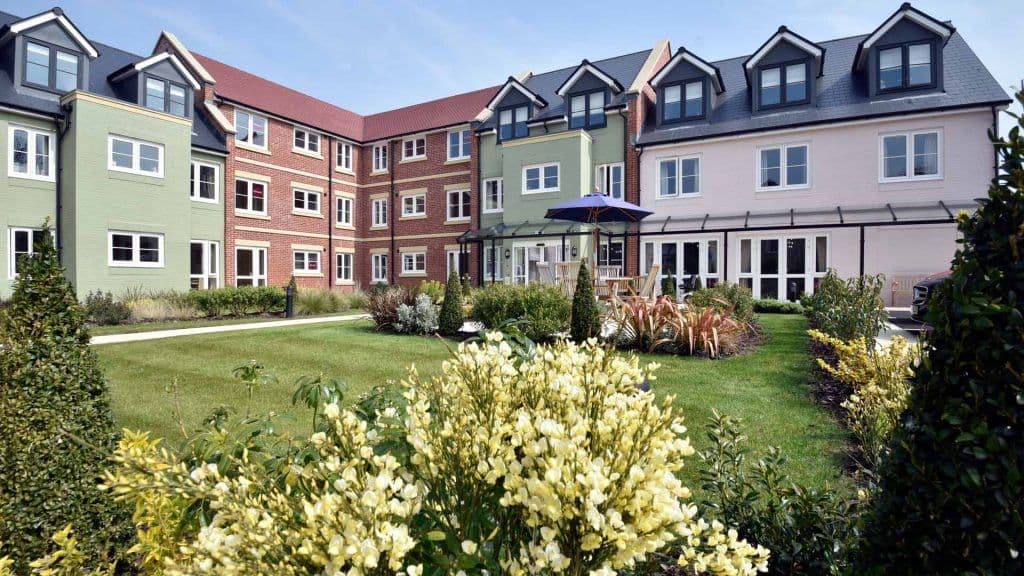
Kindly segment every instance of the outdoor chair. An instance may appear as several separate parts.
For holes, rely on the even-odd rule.
[[[654,294],[660,273],[660,265],[652,265],[647,275],[643,279],[638,292],[637,295],[642,298],[650,300],[654,298]]]
[[[580,266],[580,261],[573,261],[571,262],[559,262],[555,263],[555,274],[558,285],[566,296],[571,299],[574,294]]]
[[[621,266],[605,265],[597,265],[596,277],[600,280],[611,277],[621,277]]]

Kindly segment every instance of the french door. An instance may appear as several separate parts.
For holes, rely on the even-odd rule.
[[[812,294],[829,267],[829,239],[827,235],[740,238],[739,243],[739,283],[748,287],[756,298],[796,301],[804,294]]]
[[[720,243],[718,238],[697,238],[695,239],[669,239],[645,241],[641,253],[641,273],[646,273],[652,265],[660,265],[659,280],[656,287],[660,294],[662,278],[674,277],[679,284],[688,289],[692,287],[698,277],[703,287],[713,286],[720,281]]]
[[[537,264],[542,263],[554,264],[562,258],[560,241],[555,241],[541,242],[526,244],[514,244],[513,249],[513,282],[519,284],[526,284],[540,280]]]

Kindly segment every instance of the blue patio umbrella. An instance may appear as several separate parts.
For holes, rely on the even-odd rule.
[[[556,205],[548,209],[545,214],[545,218],[564,220],[596,225],[602,223],[631,222],[638,222],[654,212],[629,202],[604,195],[600,193],[592,193],[585,196]],[[596,264],[598,241],[598,231],[595,226],[594,233],[594,255]]]

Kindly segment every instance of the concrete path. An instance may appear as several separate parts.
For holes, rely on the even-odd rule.
[[[172,329],[133,333],[96,336],[91,339],[91,344],[96,345],[132,342],[215,333],[296,326],[363,319],[368,318],[369,314],[354,314],[348,315],[307,318],[260,322],[178,329]]]
[[[892,337],[897,335],[901,336],[912,344],[919,340],[919,335],[923,327],[923,324],[910,318],[910,308],[886,308],[889,317],[887,322],[876,338],[877,343],[886,345],[891,342]]]

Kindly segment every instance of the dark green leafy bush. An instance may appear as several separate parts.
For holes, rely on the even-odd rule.
[[[831,269],[821,280],[813,295],[805,296],[801,303],[812,327],[834,337],[844,340],[852,340],[862,338],[871,343],[884,324],[887,318],[881,294],[884,286],[884,279],[883,275],[855,277],[843,280]]]
[[[662,295],[667,297],[674,301],[677,299],[677,284],[675,276],[670,275],[661,279],[661,291]]]
[[[415,295],[405,287],[399,286],[389,286],[383,287],[375,286],[368,294],[367,310],[375,323],[377,330],[391,330],[398,320],[398,308],[402,305],[414,305]]]
[[[581,343],[592,337],[600,336],[601,329],[601,321],[597,306],[592,277],[586,263],[582,262],[579,271],[571,309],[571,323],[570,336],[576,342]]]
[[[281,288],[264,286],[260,287],[242,286],[244,287],[225,287],[216,289],[192,291],[188,293],[188,300],[190,304],[208,317],[235,316],[242,316],[256,314],[278,313],[284,310],[285,304],[285,293]]]
[[[509,320],[523,319],[527,322],[523,329],[527,337],[535,341],[550,340],[554,334],[567,331],[570,323],[571,309],[570,302],[557,287],[538,284],[521,285],[503,284],[492,284],[478,291],[474,298],[473,317],[489,327],[498,326]]]
[[[753,312],[758,313],[789,314],[803,314],[804,310],[801,304],[797,302],[793,302],[770,299],[759,299],[753,301]]]
[[[11,555],[16,573],[28,573],[28,560],[43,556],[49,549],[51,535],[72,523],[88,565],[119,557],[133,535],[129,513],[96,487],[106,463],[101,451],[112,451],[119,435],[108,405],[106,384],[90,345],[84,312],[62,270],[49,233],[44,231],[37,253],[25,259],[8,308],[0,313],[0,504],[0,556]]]
[[[729,310],[731,317],[738,321],[749,323],[754,322],[754,300],[751,291],[740,284],[721,282],[712,287],[695,290],[690,296],[688,302],[693,305],[702,308],[713,308],[720,311]]]
[[[95,291],[90,293],[85,297],[84,305],[87,321],[96,325],[116,325],[126,322],[131,316],[131,309],[122,302],[116,301],[110,292]]]
[[[879,491],[872,517],[867,523],[857,574],[1020,574],[1024,569],[1024,415],[1024,133],[1024,119],[1017,117],[1006,141],[990,134],[1000,159],[1000,175],[994,179],[976,214],[958,216],[961,245],[953,261],[951,277],[933,292],[927,322],[934,328],[928,335],[925,355],[915,374],[909,405],[890,447],[891,452],[879,471]],[[1024,90],[1016,98],[1024,104]]]
[[[439,332],[444,335],[450,336],[458,334],[462,328],[464,321],[462,306],[462,287],[457,272],[453,270],[449,276],[447,285],[444,294],[443,303],[441,307],[438,325]]]

